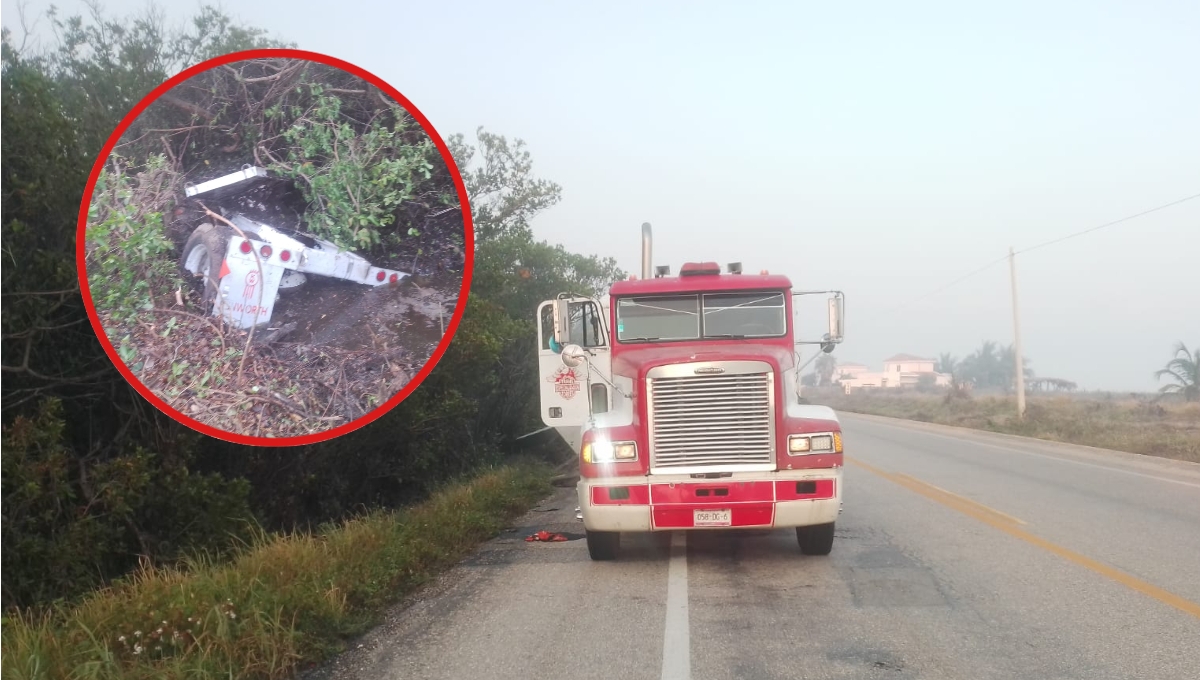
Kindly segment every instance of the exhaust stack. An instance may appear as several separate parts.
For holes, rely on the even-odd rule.
[[[641,277],[644,281],[653,277],[652,257],[652,240],[651,225],[647,222],[642,224],[642,254]]]

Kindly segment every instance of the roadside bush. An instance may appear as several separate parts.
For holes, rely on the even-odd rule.
[[[225,480],[218,476],[191,473],[187,468],[192,441],[166,456],[135,446],[103,460],[83,460],[64,442],[65,425],[58,400],[46,400],[34,418],[20,417],[3,430],[2,445],[3,471],[3,606],[21,606],[73,597],[128,571],[142,559],[171,561],[200,546],[220,555],[240,536],[246,536],[251,515],[247,502],[249,487],[244,480]]]
[[[288,143],[286,161],[276,160],[270,168],[296,181],[308,203],[306,219],[308,229],[343,248],[369,249],[380,244],[385,233],[395,241],[402,235],[383,230],[396,222],[396,211],[406,202],[428,192],[423,198],[443,206],[457,203],[452,187],[428,187],[435,166],[444,163],[433,143],[402,108],[394,104],[380,111],[390,115],[373,118],[360,134],[351,128],[339,97],[327,93],[322,85],[310,83],[307,87],[315,100],[311,105],[276,105],[267,111],[267,118],[280,121],[287,126],[282,136]],[[414,133],[420,140],[410,144],[404,138],[405,133]],[[408,227],[407,236],[420,236],[416,225]]]
[[[116,155],[100,174],[89,210],[86,247],[88,283],[97,311],[110,315],[114,321],[132,323],[142,311],[154,308],[154,296],[183,285],[174,255],[174,245],[166,236],[164,219],[181,187],[180,176],[170,169],[164,156],[152,155],[136,175],[130,176],[135,167]]]

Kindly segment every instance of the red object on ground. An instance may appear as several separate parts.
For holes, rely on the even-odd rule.
[[[527,542],[557,542],[568,541],[567,537],[561,534],[548,532],[543,530],[525,538]]]

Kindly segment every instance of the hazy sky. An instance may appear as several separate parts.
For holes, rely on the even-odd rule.
[[[874,365],[895,352],[966,355],[984,339],[1011,342],[1012,318],[1007,262],[932,296],[934,290],[1006,253],[1200,193],[1200,4],[1193,0],[966,3],[961,2],[751,3],[601,3],[592,9],[566,3],[349,3],[259,0],[226,5],[232,14],[277,36],[357,64],[389,81],[425,113],[444,137],[480,126],[528,142],[538,173],[563,185],[564,201],[535,221],[537,235],[577,251],[613,256],[630,272],[639,267],[639,227],[644,220],[654,225],[656,264],[712,259],[790,275],[798,288],[841,288],[847,295],[847,340],[834,356]],[[1176,341],[1200,345],[1200,203],[1199,199],[1016,258],[1025,352],[1038,374],[1075,380],[1084,388],[1151,390]],[[175,21],[194,14],[196,3],[160,3]],[[104,3],[118,17],[146,5],[125,0]],[[16,26],[18,2],[2,0],[4,26]],[[49,2],[28,2],[30,17],[48,8]],[[76,14],[84,5],[62,0],[59,9]]]

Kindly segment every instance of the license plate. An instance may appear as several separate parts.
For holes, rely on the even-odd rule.
[[[698,527],[705,526],[731,526],[731,509],[707,509],[705,510],[694,510],[694,526]]]

